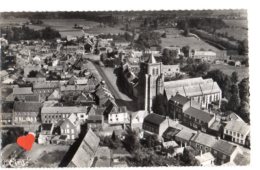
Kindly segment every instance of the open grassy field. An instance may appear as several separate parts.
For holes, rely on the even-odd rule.
[[[215,32],[224,34],[226,33],[229,37],[233,37],[237,40],[243,41],[241,40],[247,39],[248,35],[248,31],[247,28],[248,30],[247,20],[224,20],[224,21],[229,27],[230,28],[225,28],[219,29]]]
[[[229,65],[221,64],[213,64],[210,66],[210,70],[218,69],[222,71],[224,73],[228,75],[229,75],[233,74],[231,73],[235,71],[238,73],[239,77],[239,81],[240,81],[244,78],[249,77],[249,67],[241,66],[242,67],[237,67]]]
[[[28,27],[35,30],[39,30],[44,28],[48,26],[59,31],[62,37],[66,37],[67,35],[76,36],[83,36],[83,34],[82,30],[73,28],[75,24],[76,24],[88,27],[89,28],[84,31],[91,34],[99,34],[103,33],[104,34],[109,34],[107,33],[114,34],[123,33],[125,32],[120,29],[124,26],[120,25],[117,25],[113,27],[107,26],[100,26],[100,23],[92,21],[88,21],[83,19],[43,19],[43,24],[41,25],[28,25]],[[20,26],[28,21],[28,19],[26,18],[22,18],[2,19],[1,17],[0,22],[0,26]]]
[[[220,50],[213,46],[212,46],[204,41],[200,39],[193,37],[185,37],[180,34],[181,32],[182,31],[175,29],[177,28],[173,28],[166,30],[167,37],[166,38],[162,38],[162,47],[173,46],[177,46],[182,47],[187,45],[190,46],[191,49],[195,49],[199,50],[202,49],[207,50],[211,50],[216,52]]]

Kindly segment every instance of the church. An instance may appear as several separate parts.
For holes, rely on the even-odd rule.
[[[164,95],[167,99],[167,101],[173,96],[177,94],[181,94],[181,95],[192,99],[199,103],[202,109],[208,109],[209,105],[213,103],[217,104],[219,108],[220,106],[222,96],[222,92],[218,84],[211,79],[195,78],[186,79],[166,82],[164,82],[164,75],[162,71],[163,66],[161,62],[156,62],[156,61],[152,53],[148,52],[144,52],[143,56],[141,57],[140,66],[139,79],[137,83],[134,88],[134,95],[138,100],[138,107],[151,113],[152,111],[153,101],[156,96],[160,95]]]

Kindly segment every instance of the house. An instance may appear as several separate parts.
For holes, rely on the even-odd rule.
[[[36,102],[15,102],[14,105],[13,119],[13,123],[17,124],[26,123],[34,123],[38,122],[40,114],[40,110],[42,106],[42,103]]]
[[[104,106],[104,105],[107,101],[111,99],[112,100],[114,100],[114,98],[110,91],[108,89],[101,85],[98,85],[97,89],[96,87],[95,95],[97,98],[97,102],[99,106]]]
[[[217,140],[219,141],[216,141],[212,147],[212,148],[211,152],[216,159],[215,162],[216,165],[221,165],[229,162],[233,162],[233,161],[237,154],[242,153],[241,149],[237,146],[226,141],[222,140]]]
[[[50,144],[51,139],[53,135],[54,125],[55,124],[42,124],[40,128],[41,128],[41,131],[38,138],[38,143],[41,144]]]
[[[132,129],[136,129],[137,128],[142,129],[142,127],[144,119],[148,114],[148,112],[144,110],[139,110],[139,111],[131,113],[130,112],[130,117],[131,121],[130,119],[131,123],[130,121],[131,127]]]
[[[209,135],[205,133],[199,131],[197,134],[192,137],[191,142],[191,146],[200,153],[200,152],[202,153],[211,152],[213,145],[218,141],[216,137]]]
[[[225,139],[241,145],[245,145],[247,136],[249,135],[250,131],[250,126],[246,123],[242,121],[230,120],[232,121],[227,122],[225,126],[224,127],[223,135],[223,139]]]
[[[200,166],[213,166],[214,164],[215,159],[213,155],[212,156],[211,152],[207,152],[203,154],[202,153],[199,155],[195,156],[195,158],[199,163]]]
[[[169,114],[170,118],[175,119],[183,120],[183,112],[192,106],[192,107],[196,108],[200,108],[200,104],[195,101],[190,99],[190,98],[183,96],[178,93],[175,94],[177,95],[171,97],[168,102]]]
[[[166,95],[168,100],[173,96],[175,96],[177,92],[178,93],[183,96],[188,97],[193,100],[199,103],[202,109],[203,108],[209,108],[210,104],[217,103],[218,107],[220,107],[222,96],[222,92],[217,82],[213,81],[213,79],[204,79],[201,77],[197,77],[199,78],[192,78],[179,80],[164,82],[164,86]]]
[[[196,50],[192,52],[191,57],[196,60],[200,61],[213,62],[215,59],[216,61],[217,54],[215,52],[211,51],[198,51]]]
[[[203,132],[207,132],[210,126],[214,123],[215,119],[215,115],[199,109],[192,107],[189,108],[183,112],[183,124],[187,126],[191,127],[195,129],[201,130]]]
[[[32,95],[33,93],[32,88],[30,87],[16,87],[14,88],[13,89],[13,97],[16,98],[20,99],[24,98],[24,96]]]
[[[88,112],[88,116],[87,123],[89,128],[95,129],[95,128],[99,129],[103,129],[104,123],[104,117],[103,113],[105,109],[106,108],[97,108],[93,106],[91,107],[90,108]]]
[[[175,141],[181,145],[182,146],[186,146],[184,147],[191,145],[191,142],[190,142],[192,138],[196,135],[196,131],[191,130],[193,129],[186,128],[184,128],[180,130],[175,136]]]
[[[176,134],[177,134],[182,130],[171,127],[168,127],[164,133],[163,132],[163,136],[162,136],[165,142],[175,140],[175,138]]]
[[[56,123],[61,120],[64,120],[69,117],[72,113],[76,114],[79,120],[79,121],[83,121],[83,122],[87,120],[87,116],[88,108],[86,107],[81,106],[77,107],[78,106],[55,107],[57,106],[53,107],[44,106],[41,110],[41,119],[43,123]]]
[[[130,122],[130,117],[128,113],[127,108],[124,106],[120,106],[122,107],[117,107],[117,108],[116,112],[110,112],[108,115],[108,123],[111,124],[129,124]]]
[[[171,76],[169,77],[174,77],[179,74],[180,74],[180,66],[178,65],[162,65],[162,71],[165,77]]]
[[[94,157],[95,160],[92,166],[93,167],[103,167],[101,168],[107,167],[111,167],[111,150],[107,147],[98,147],[97,151],[95,155],[95,159]]]
[[[98,136],[90,129],[89,129],[86,134],[81,143],[77,149],[71,160],[69,162],[67,166],[68,167],[79,167],[84,168],[91,167],[93,163],[96,153],[98,149],[100,140]]]
[[[169,126],[169,118],[164,118],[166,117],[153,113],[148,115],[147,115],[144,120],[143,124],[144,136],[149,135],[155,135],[159,138],[157,139],[161,139],[163,134],[165,131]]]
[[[57,101],[61,99],[61,95],[59,90],[57,89],[56,89],[48,96],[48,100],[57,100]]]
[[[82,93],[77,97],[76,102],[76,103],[81,105],[84,106],[90,106],[95,104],[94,97],[91,95],[93,94],[87,93],[88,94]]]
[[[56,81],[50,81],[46,82],[35,82],[33,85],[33,93],[35,94],[39,94],[42,98],[46,98],[52,94],[54,90],[59,88],[60,87],[60,83]]]
[[[95,87],[94,86],[82,85],[61,85],[60,90],[62,94],[78,93],[79,94],[85,92],[90,92],[95,90]]]
[[[60,126],[60,129],[61,135],[65,135],[67,136],[67,140],[73,140],[77,138],[78,138],[78,136],[80,132],[80,122],[77,116],[77,115],[72,113],[68,118],[65,118]]]
[[[1,125],[11,125],[13,121],[13,113],[12,112],[6,113],[5,113],[1,111],[1,114],[0,119]]]

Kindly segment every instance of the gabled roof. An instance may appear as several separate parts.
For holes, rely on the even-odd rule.
[[[55,89],[52,94],[48,97],[48,100],[57,100],[61,98],[61,94],[60,94],[59,90]]]
[[[87,113],[87,109],[88,111],[87,107],[77,106],[79,107],[75,106],[68,106],[58,107],[54,106],[56,107],[42,107],[41,113],[54,113],[52,114],[59,113]]]
[[[250,126],[246,123],[242,121],[239,121],[234,120],[227,122],[227,123],[225,127],[225,129],[240,133],[241,134],[246,135],[250,130]]]
[[[179,131],[180,132],[176,134],[175,137],[186,140],[186,141],[190,141],[192,138],[196,133],[195,131],[194,133],[194,131],[187,128],[188,129],[183,129]]]
[[[184,114],[188,115],[194,118],[204,122],[207,123],[211,120],[213,119],[214,115],[211,114],[202,110],[192,107],[190,107],[184,111]]]
[[[38,102],[15,102],[14,105],[14,112],[35,112],[39,113],[40,111],[41,106],[42,108],[42,103]]]
[[[237,146],[226,141],[222,140],[217,140],[212,147],[212,149],[216,150],[226,155],[227,155],[231,156],[235,150],[236,148],[237,150]]]
[[[153,113],[151,114],[149,114],[149,115],[145,117],[144,122],[146,122],[152,124],[159,125],[164,121],[167,119],[163,116]]]
[[[187,97],[181,95],[177,93],[176,95],[171,97],[170,100],[178,103],[182,105],[183,105],[190,101],[191,100]]]
[[[100,140],[98,136],[90,129],[89,129],[81,143],[73,157],[70,162],[68,166],[71,167],[83,167],[81,168],[91,167],[94,158],[98,148]]]
[[[23,87],[19,88],[20,87],[16,88],[13,88],[13,94],[16,95],[22,95],[33,94],[32,89],[31,87]]]
[[[206,134],[206,133],[199,132],[193,137],[192,137],[191,141],[195,142],[202,145],[207,146],[211,148],[212,148],[214,144],[215,144],[217,140],[216,137]]]
[[[48,81],[50,82],[37,82],[33,83],[33,89],[48,89],[46,88],[53,89],[57,88],[61,85],[60,84],[59,82],[54,82]]]

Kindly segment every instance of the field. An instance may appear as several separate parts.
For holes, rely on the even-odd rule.
[[[235,71],[237,72],[239,77],[239,81],[240,81],[244,78],[249,77],[249,68],[244,66],[238,67],[228,65],[220,64],[213,64],[210,66],[210,70],[218,69],[222,71],[224,73],[228,75],[229,75],[233,74],[231,73]]]
[[[162,38],[162,47],[173,46],[177,46],[182,47],[187,45],[190,46],[191,49],[195,49],[199,50],[202,49],[207,50],[211,50],[216,52],[220,50],[216,48],[205,42],[204,41],[194,37],[185,37],[180,34],[180,31],[174,28],[169,29],[171,30],[166,30],[167,37],[166,38]]]
[[[83,34],[84,34],[82,30],[73,28],[75,24],[76,24],[88,27],[89,28],[84,31],[91,34],[101,34],[101,33],[105,34],[112,33],[110,34],[125,33],[119,28],[122,28],[122,25],[116,25],[115,27],[105,26],[100,26],[100,23],[92,21],[88,21],[83,19],[43,19],[43,24],[41,25],[28,25],[30,29],[38,30],[42,29],[48,26],[59,31],[62,37],[66,37],[67,35],[76,36],[83,36]],[[0,26],[20,26],[28,21],[28,19],[24,18],[4,19],[0,18]]]
[[[228,36],[229,37],[233,37],[237,40],[243,41],[241,40],[247,39],[248,35],[248,29],[247,31],[248,26],[247,24],[247,20],[224,20],[224,21],[229,27],[230,28],[225,28],[219,29],[215,32],[225,34],[225,32]]]

